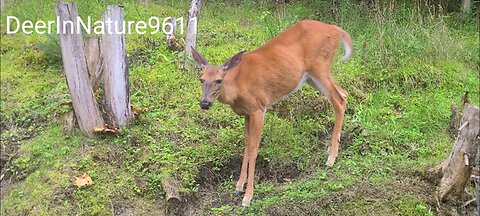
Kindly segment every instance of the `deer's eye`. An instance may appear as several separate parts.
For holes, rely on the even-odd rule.
[[[214,81],[218,84],[221,84],[223,80],[219,80],[221,79]]]
[[[203,83],[206,81],[203,79],[199,79],[200,82]]]

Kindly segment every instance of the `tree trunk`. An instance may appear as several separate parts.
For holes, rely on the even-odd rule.
[[[440,171],[443,175],[439,186],[437,190],[437,194],[441,200],[451,199],[452,200],[461,197],[463,192],[472,172],[472,169],[475,165],[477,149],[480,142],[480,112],[479,108],[469,104],[466,104],[463,111],[463,115],[458,132],[459,133],[453,147],[451,154],[439,167]]]
[[[85,52],[88,71],[91,83],[92,83],[94,93],[99,86],[100,81],[101,82],[103,70],[103,60],[101,55],[100,42],[100,37],[88,37],[86,38],[85,47]]]
[[[477,212],[477,215],[480,215],[480,179],[477,178],[475,182],[476,192]],[[480,147],[477,146],[477,175],[479,175],[480,177]]]
[[[130,106],[129,85],[129,78],[125,42],[124,27],[122,23],[124,19],[123,7],[109,5],[103,16],[105,34],[102,35],[101,43],[101,47],[104,66],[104,100],[108,121],[108,123],[115,127],[119,127],[127,125],[129,121],[133,118]],[[106,20],[114,21],[109,25]]]
[[[462,11],[465,12],[469,11],[470,9],[471,4],[471,0],[462,0]]]
[[[66,25],[66,31],[64,32],[60,31],[60,41],[64,71],[66,78],[73,106],[79,126],[82,132],[89,137],[94,137],[94,127],[103,126],[104,122],[94,96],[91,83],[89,77],[84,52],[82,34],[78,32],[77,25]],[[74,3],[61,3],[56,5],[56,13],[60,20],[60,24],[66,21],[72,21],[76,24],[78,15],[77,8]],[[73,28],[73,35],[71,31]]]
[[[176,29],[177,31],[176,17],[175,19],[174,17],[169,20],[168,19],[168,23],[169,29],[166,31],[168,31],[166,35],[166,41],[167,47],[169,50],[176,51],[181,51],[183,48],[176,38]],[[171,26],[171,30],[170,28]]]
[[[191,55],[192,47],[196,49],[196,42],[197,28],[199,16],[204,0],[192,0],[191,5],[191,7],[188,12],[188,21],[186,34],[185,47],[186,54],[185,57],[184,68],[185,68],[190,64],[190,60],[189,58]]]

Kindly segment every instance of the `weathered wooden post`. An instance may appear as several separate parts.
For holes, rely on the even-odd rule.
[[[480,215],[480,147],[477,147],[477,175],[475,181],[476,194],[477,210],[477,215]]]
[[[125,41],[125,30],[123,25],[124,17],[123,7],[111,5],[109,5],[106,12],[103,14],[104,30],[105,31],[101,39],[101,55],[103,59],[104,83],[104,102],[108,120],[107,118],[108,123],[115,127],[119,127],[127,125],[129,121],[133,118],[130,105],[129,84],[129,77]]]
[[[190,63],[189,56],[191,56],[192,47],[196,49],[196,41],[197,29],[198,21],[201,9],[204,2],[204,0],[192,0],[191,5],[191,7],[188,12],[188,21],[186,34],[185,45],[185,50],[186,54],[185,57],[184,68],[188,68],[187,67]]]
[[[451,152],[448,158],[441,164],[431,171],[439,173],[443,176],[437,189],[437,194],[440,200],[453,199],[460,197],[464,190],[467,183],[470,179],[472,169],[475,165],[475,161],[478,147],[480,143],[480,112],[479,108],[469,104],[465,104],[463,115],[458,131],[458,135]]]
[[[100,37],[96,36],[92,36],[94,37],[87,37],[85,43],[85,52],[88,71],[91,83],[92,83],[93,90],[95,93],[95,91],[99,86],[101,79],[102,81],[103,65],[103,59],[101,55],[100,42]]]
[[[75,3],[60,3],[55,6],[56,13],[60,20],[60,41],[64,71],[72,102],[78,124],[82,132],[89,137],[94,137],[94,128],[103,126],[104,122],[94,96],[88,73],[84,52],[82,35],[76,24],[78,15],[77,8]]]
[[[463,12],[468,12],[470,9],[471,4],[471,0],[462,0],[462,5],[461,7]]]
[[[170,50],[175,51],[181,51],[183,48],[176,38],[176,33],[177,29],[176,18],[173,17],[168,20],[166,25],[169,26],[169,29],[167,30],[166,39],[167,48]]]

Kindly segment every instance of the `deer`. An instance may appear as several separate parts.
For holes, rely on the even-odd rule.
[[[265,115],[268,107],[301,88],[306,83],[321,92],[332,103],[335,116],[335,120],[331,140],[329,154],[326,165],[332,166],[337,156],[339,147],[341,130],[347,103],[347,92],[335,84],[330,71],[340,44],[342,43],[345,53],[339,60],[344,61],[351,57],[353,49],[350,35],[340,27],[313,20],[301,20],[261,46],[250,52],[242,51],[231,57],[220,66],[211,65],[204,56],[192,47],[192,56],[196,64],[202,71],[200,79],[202,91],[202,96],[199,104],[201,109],[209,109],[216,100],[231,107],[236,114],[243,116],[245,120],[244,131],[244,146],[243,159],[238,182],[236,184],[235,195],[243,194],[245,183],[246,188],[241,206],[248,207],[252,199],[254,190],[254,179],[255,165],[264,124]]]

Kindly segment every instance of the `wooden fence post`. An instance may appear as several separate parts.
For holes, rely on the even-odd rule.
[[[124,28],[123,24],[124,18],[123,7],[111,5],[109,5],[106,12],[103,15],[104,29],[105,31],[101,39],[101,54],[104,62],[104,102],[108,120],[107,118],[108,123],[115,127],[119,127],[127,125],[129,121],[133,118],[130,105],[129,84],[129,77],[126,52]]]
[[[185,43],[185,49],[186,53],[185,57],[184,68],[188,68],[187,67],[190,63],[189,57],[191,56],[192,47],[196,49],[196,43],[197,27],[199,16],[204,0],[192,0],[191,5],[191,7],[188,12],[188,20]]]
[[[82,35],[76,25],[78,14],[75,3],[61,3],[56,5],[56,13],[60,20],[60,41],[64,71],[66,78],[73,106],[79,126],[82,132],[89,137],[94,137],[94,128],[103,126],[104,122],[94,96],[91,83],[90,83],[84,51]],[[67,21],[73,21],[72,26],[65,22]],[[66,29],[63,29],[63,25],[65,25]]]

